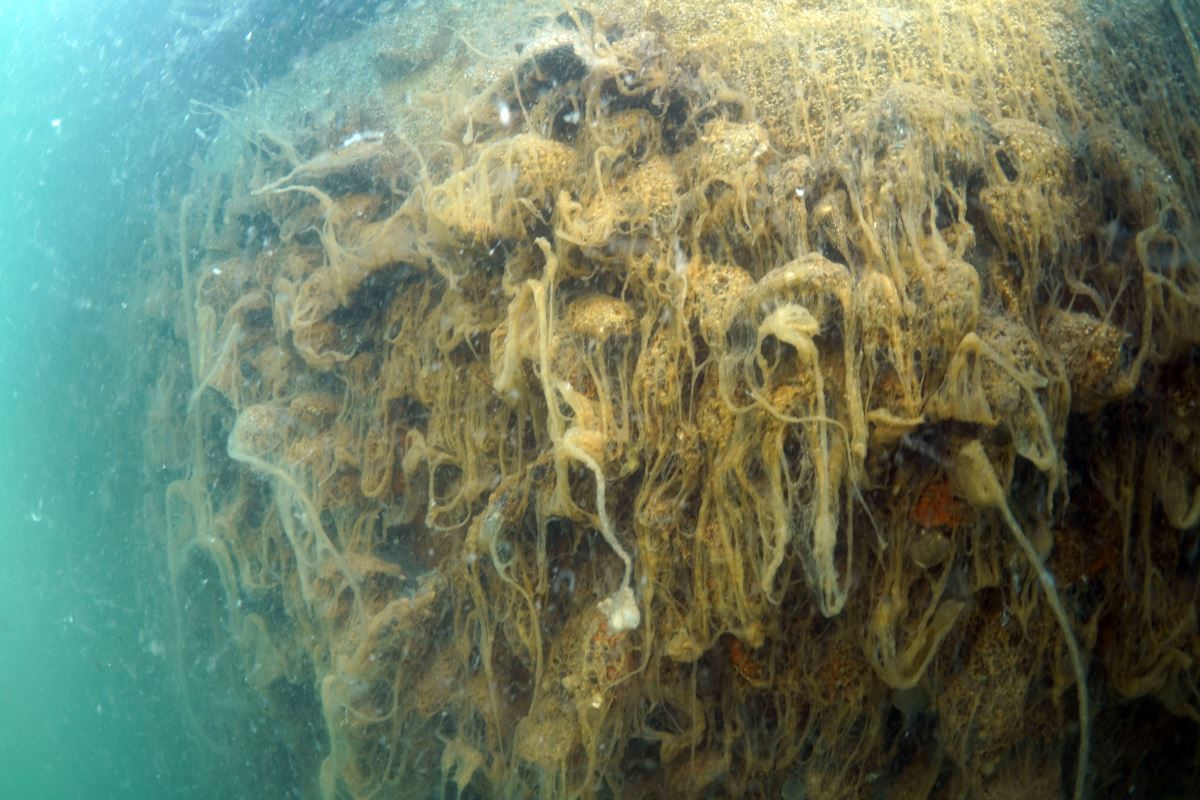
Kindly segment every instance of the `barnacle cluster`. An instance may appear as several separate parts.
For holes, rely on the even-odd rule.
[[[1197,543],[1200,520],[1200,125],[1195,3],[802,0],[595,2],[588,6],[497,3],[411,8],[328,55],[329,71],[287,78],[232,108],[196,107],[224,118],[221,136],[175,199],[142,263],[156,384],[146,425],[148,520],[167,554],[183,655],[228,639],[240,654],[218,678],[244,680],[265,704],[301,795],[324,798],[467,796],[670,796],[921,797],[1124,794],[1129,780],[1171,791],[1199,780],[1200,668]],[[206,680],[184,656],[185,683]]]

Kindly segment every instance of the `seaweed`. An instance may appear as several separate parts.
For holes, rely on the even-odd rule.
[[[994,796],[1026,781],[1052,795],[1114,785],[1114,752],[1141,753],[1109,724],[1114,709],[1157,703],[1150,730],[1185,732],[1199,720],[1195,536],[1199,522],[1200,256],[1194,164],[1200,79],[1150,43],[1172,40],[1184,64],[1195,45],[1173,15],[1098,17],[1061,2],[913,4],[864,19],[855,3],[711,5],[670,0],[651,12],[622,3],[546,4],[516,54],[455,21],[464,48],[410,62],[388,50],[381,92],[358,118],[394,120],[385,130],[347,135],[334,118],[215,108],[239,143],[201,163],[143,266],[147,311],[175,324],[153,356],[160,373],[146,423],[147,472],[171,577],[182,652],[226,634],[239,651],[247,686],[269,698],[302,691],[309,701],[273,713],[325,731],[317,753],[297,751],[309,795],[327,798],[455,793],[460,796],[640,797],[666,784],[690,796]],[[438,123],[403,97],[430,97]],[[220,744],[193,704],[207,747]]]

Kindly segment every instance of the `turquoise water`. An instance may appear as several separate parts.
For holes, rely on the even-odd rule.
[[[193,797],[190,753],[176,709],[175,690],[162,654],[166,634],[154,608],[158,585],[145,531],[135,527],[139,466],[135,392],[128,384],[122,357],[111,345],[112,324],[120,319],[122,266],[133,262],[132,244],[141,233],[135,206],[142,201],[113,155],[120,113],[113,100],[121,87],[95,49],[103,41],[95,3],[4,5],[0,14],[0,46],[4,87],[0,124],[0,155],[6,191],[0,194],[0,327],[0,484],[0,798]]]
[[[256,56],[245,48],[220,52],[265,17],[265,3],[226,4],[68,1],[15,3],[0,1],[0,304],[0,664],[0,798],[162,798],[283,796],[267,788],[261,765],[211,756],[198,741],[171,657],[173,633],[161,560],[152,532],[140,527],[144,387],[130,371],[131,285],[140,242],[149,234],[156,196],[185,165],[196,135],[187,114],[189,96],[226,97],[242,78],[239,59],[259,58],[265,72],[288,57],[287,47],[305,44],[284,25]],[[182,16],[189,8],[212,16],[203,19]],[[204,703],[237,702],[207,694]],[[336,31],[336,19],[313,35]]]

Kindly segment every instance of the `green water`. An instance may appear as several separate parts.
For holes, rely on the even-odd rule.
[[[131,384],[119,346],[125,287],[147,219],[140,211],[148,195],[135,181],[145,175],[145,166],[126,156],[150,141],[148,132],[138,133],[117,97],[129,89],[114,78],[123,62],[97,57],[100,46],[115,35],[101,24],[97,3],[0,3],[0,172],[5,190],[0,195],[0,508],[0,798],[213,797],[192,768],[197,756],[179,711],[178,690],[166,657],[171,635],[160,599],[165,595],[150,532],[138,527],[140,498],[139,412],[143,387]]]
[[[236,0],[232,2],[119,0],[0,1],[0,264],[0,799],[294,797],[298,784],[254,694],[247,689],[225,638],[177,637],[177,611],[167,582],[162,531],[148,530],[142,511],[147,484],[141,446],[147,396],[156,376],[135,374],[139,347],[154,346],[157,333],[132,297],[139,255],[173,189],[185,184],[190,159],[216,121],[193,115],[192,99],[235,103],[249,73],[266,81],[304,51],[354,28],[375,5]],[[189,599],[206,614],[205,596]]]
[[[291,797],[299,786],[253,693],[247,689],[226,641],[190,635],[181,648],[159,530],[148,530],[143,511],[147,482],[141,447],[147,398],[156,376],[136,374],[139,347],[153,347],[156,334],[133,298],[137,263],[154,221],[180,185],[212,119],[196,118],[190,101],[235,102],[249,72],[266,81],[305,49],[352,29],[374,5],[342,4],[336,13],[321,5],[264,0],[153,2],[145,0],[0,0],[0,389],[0,799]]]

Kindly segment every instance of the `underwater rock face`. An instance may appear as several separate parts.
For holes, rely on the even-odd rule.
[[[289,730],[322,730],[319,749],[279,736],[308,797],[438,796],[447,782],[465,796],[989,797],[1010,785],[1075,796],[1124,794],[1133,782],[1169,793],[1200,781],[1195,745],[1200,718],[1197,529],[1200,525],[1200,239],[1197,235],[1200,77],[1191,31],[1148,5],[1067,2],[666,2],[656,3],[416,5],[314,60],[330,68],[277,82],[243,108],[213,108],[227,124],[142,266],[150,309],[168,309],[172,336],[156,351],[162,379],[146,429],[152,484],[178,603],[189,602],[188,562],[211,560],[225,594],[224,625],[246,656],[248,682]]]

